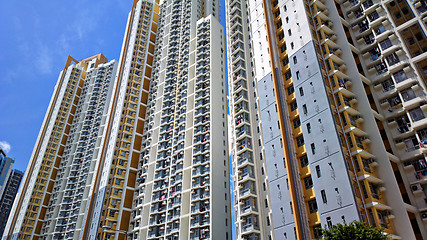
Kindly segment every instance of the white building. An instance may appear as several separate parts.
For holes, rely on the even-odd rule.
[[[150,110],[147,114],[147,121],[137,181],[138,185],[134,202],[130,229],[131,237],[141,239],[232,239],[231,226],[231,211],[229,191],[229,174],[227,132],[227,105],[226,92],[224,31],[219,22],[219,1],[196,1],[187,0],[185,1],[163,1],[160,5],[161,12],[156,47],[155,63],[148,105]]]
[[[262,142],[259,109],[260,103],[258,99],[254,72],[253,47],[250,30],[257,31],[254,25],[251,25],[247,1],[234,0],[226,2],[227,26],[229,98],[230,110],[230,125],[231,131],[230,142],[233,170],[235,232],[238,239],[268,239],[273,235],[270,201],[276,201],[269,198],[268,191],[269,180],[267,177],[265,155],[262,146]]]
[[[236,80],[232,74],[246,73],[255,79],[256,91],[251,91],[248,95],[256,96],[258,111],[256,115],[260,123],[248,123],[260,128],[262,136],[259,149],[263,150],[266,166],[258,165],[263,171],[254,178],[263,178],[263,173],[267,175],[269,198],[259,194],[255,197],[269,199],[272,212],[273,239],[310,239],[320,237],[319,227],[356,220],[363,221],[373,226],[382,227],[394,239],[425,239],[425,221],[427,214],[425,210],[424,177],[426,170],[423,142],[425,138],[425,92],[427,39],[425,22],[426,6],[424,1],[356,1],[252,0],[247,2],[227,1],[227,29],[230,62],[229,69],[231,82]],[[264,239],[263,234],[250,238],[238,231],[238,239]],[[249,58],[243,51],[248,45],[251,49]],[[250,67],[244,62],[253,59]],[[237,87],[230,93],[242,91]],[[243,173],[236,170],[237,178]],[[239,72],[240,65],[247,66]],[[241,54],[232,55],[241,50]],[[233,107],[238,107],[231,101]]]

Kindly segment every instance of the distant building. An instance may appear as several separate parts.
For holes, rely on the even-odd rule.
[[[2,235],[9,215],[11,209],[16,195],[18,191],[23,175],[23,172],[19,171],[20,170],[13,169],[8,176],[7,180],[5,181],[3,194],[1,195],[0,206],[0,235]]]
[[[14,161],[14,160],[8,157],[7,156],[5,152],[0,147],[0,195],[1,197],[4,190],[6,184],[7,178],[10,173],[11,172]]]

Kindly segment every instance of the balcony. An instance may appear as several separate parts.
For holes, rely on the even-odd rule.
[[[247,233],[254,231],[259,231],[259,227],[258,223],[245,223],[247,224],[243,224],[241,230],[242,234]]]
[[[254,196],[254,198],[257,194],[255,190],[251,188],[242,188],[244,189],[239,189],[240,194],[239,195],[241,198],[250,196]]]
[[[241,167],[242,167],[247,164],[252,164],[254,163],[252,157],[253,156],[248,156],[246,157],[239,157],[238,160],[238,166]]]
[[[256,207],[251,205],[245,205],[247,206],[243,206],[242,205],[241,210],[240,212],[241,216],[243,216],[252,212],[256,212],[258,211]]]

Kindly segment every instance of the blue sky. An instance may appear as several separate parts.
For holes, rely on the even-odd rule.
[[[59,74],[63,67],[69,54],[76,59],[83,59],[101,52],[110,60],[119,58],[123,36],[126,27],[127,17],[133,1],[113,0],[91,1],[87,0],[65,1],[34,1],[24,0],[22,1],[0,1],[0,28],[2,32],[0,40],[0,108],[0,146],[10,148],[7,155],[15,159],[15,168],[25,170],[29,160],[55,85]],[[223,24],[225,19],[224,2],[221,0],[222,10],[221,16]]]

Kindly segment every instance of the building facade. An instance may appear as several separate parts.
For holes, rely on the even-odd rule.
[[[219,22],[219,1],[176,1],[134,0],[129,16],[119,62],[107,60],[102,54],[80,61],[69,57],[65,67],[61,73],[28,167],[21,191],[16,199],[2,239],[127,239],[148,239],[232,239],[227,128],[227,110],[224,30]]]
[[[231,239],[231,211],[229,189],[229,174],[227,132],[227,107],[225,65],[225,41],[223,29],[219,22],[219,1],[205,1],[188,0],[184,1],[163,1],[160,7],[161,11],[156,46],[155,62],[148,105],[149,110],[138,173],[136,197],[134,203],[130,228],[131,236],[136,239]]]
[[[229,126],[231,135],[229,136],[233,169],[233,185],[235,226],[236,239],[266,239],[273,234],[272,218],[270,201],[276,201],[269,198],[268,189],[269,180],[266,173],[265,154],[260,144],[262,140],[260,128],[259,107],[262,103],[257,100],[255,78],[253,74],[253,58],[249,8],[247,1],[235,0],[226,2],[227,26],[228,81],[229,87],[230,122]],[[276,178],[279,183],[284,178]],[[285,200],[280,197],[279,201]]]
[[[148,101],[151,79],[154,63],[155,46],[160,10],[159,1],[149,0],[135,0],[130,11],[122,47],[118,70],[115,81],[114,96],[111,101],[112,114],[108,120],[108,136],[103,144],[104,152],[102,157],[104,164],[102,171],[98,172],[98,177],[91,192],[96,196],[91,203],[89,211],[92,211],[85,220],[88,230],[80,237],[84,239],[125,239],[128,231],[132,212],[132,206],[136,193],[136,180],[138,176],[138,167],[141,155],[141,147],[144,142],[143,135],[148,110]]]
[[[6,153],[0,147],[0,195],[1,197],[6,187],[7,180],[12,170],[13,164],[14,164],[14,160],[11,158],[7,157]]]
[[[91,198],[88,193],[98,165],[98,156],[100,143],[105,136],[104,124],[109,108],[108,104],[113,84],[117,63],[113,61],[109,63],[101,53],[92,57],[78,61],[69,56],[63,71],[60,74],[28,167],[23,179],[22,187],[16,198],[2,239],[57,239],[72,238],[81,231],[81,220],[85,213],[86,201]]]
[[[59,165],[57,176],[53,188],[53,193],[50,200],[42,228],[41,235],[41,239],[72,239],[78,237],[84,230],[85,225],[83,220],[87,217],[89,205],[88,204],[93,196],[90,192],[93,188],[96,174],[102,167],[102,161],[100,161],[100,153],[102,148],[102,144],[106,136],[106,125],[109,114],[114,80],[117,69],[117,61],[113,61],[102,63],[97,63],[97,59],[88,61],[88,66],[86,70],[86,75],[69,133],[61,163]]]
[[[1,196],[0,203],[0,235],[2,235],[4,231],[7,221],[9,215],[16,195],[19,189],[20,184],[23,176],[23,172],[19,171],[20,170],[13,169],[9,175],[9,176],[5,185],[5,189],[2,194]]]
[[[425,239],[424,187],[424,123],[426,52],[426,6],[424,1],[277,1],[251,0],[245,4],[227,0],[227,32],[229,47],[229,73],[239,75],[239,64],[231,58],[237,59],[236,49],[250,48],[252,63],[247,75],[253,75],[255,89],[248,94],[255,96],[257,109],[254,113],[259,120],[255,125],[262,133],[261,143],[254,145],[262,154],[257,160],[261,163],[265,162],[259,178],[268,175],[267,196],[259,194],[272,209],[272,218],[268,219],[274,230],[271,236],[280,239],[312,239],[320,236],[319,227],[356,220],[363,221],[373,226],[382,227],[395,239]],[[246,235],[242,229],[236,228],[237,239],[264,239],[269,230],[254,237]],[[233,155],[234,166],[239,166],[238,157]],[[238,103],[231,102],[231,108],[239,108]],[[245,173],[236,171],[237,179]],[[238,113],[231,112],[234,119],[239,117]],[[238,45],[236,37],[245,40]]]

